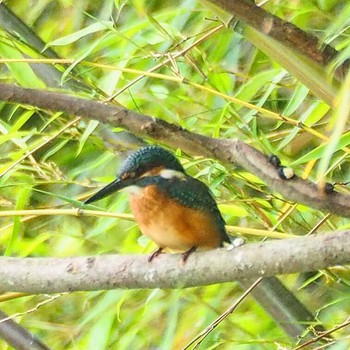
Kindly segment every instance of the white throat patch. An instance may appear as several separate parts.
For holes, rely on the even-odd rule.
[[[162,177],[166,179],[179,178],[181,178],[180,179],[185,177],[185,173],[184,175],[182,172],[170,169],[164,169],[160,171],[159,175]]]
[[[134,195],[139,195],[141,192],[142,194],[143,188],[136,185],[131,185],[133,186],[129,186],[124,189],[127,193]]]

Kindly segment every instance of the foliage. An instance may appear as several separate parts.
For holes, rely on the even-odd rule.
[[[335,112],[275,61],[257,49],[238,32],[223,26],[210,8],[193,1],[172,2],[168,1],[74,1],[34,1],[8,2],[8,6],[62,57],[72,60],[70,64],[61,65],[64,82],[76,77],[90,89],[73,93],[102,100],[120,91],[114,100],[128,108],[178,124],[189,130],[214,137],[238,138],[269,154],[277,154],[284,164],[291,164],[297,174],[315,181],[326,177],[327,181],[337,182],[336,190],[348,191],[345,183],[349,181],[347,122],[340,107]],[[104,134],[106,127],[81,119],[72,123],[74,116],[37,110],[30,107],[1,103],[0,136],[1,161],[0,166],[1,211],[32,209],[52,209],[50,216],[32,215],[1,217],[0,250],[6,256],[71,256],[119,253],[138,254],[151,252],[155,247],[141,236],[133,221],[120,218],[61,216],[56,210],[72,207],[72,202],[84,199],[100,185],[113,179],[123,157]],[[48,296],[9,296],[0,306],[10,314],[21,313],[17,319],[55,349],[180,349],[237,299],[242,292],[235,282],[226,285],[178,290],[120,290],[65,294],[36,309]],[[241,169],[233,169],[207,159],[191,157],[176,150],[189,173],[210,185],[228,224],[298,235],[349,228],[349,219],[332,216],[285,200],[271,191],[255,176]],[[269,349],[293,344],[251,298],[247,300],[202,343],[202,349]],[[349,12],[350,6],[346,1],[280,1],[266,3],[267,10],[315,34],[349,55],[348,16],[338,15]],[[290,276],[282,278],[329,329],[343,322],[349,313],[349,275],[346,267],[304,276]],[[14,36],[1,31],[0,56],[8,61],[1,65],[2,80],[30,87],[44,88],[45,84],[28,62],[10,62],[9,59],[41,58],[41,54]],[[129,212],[126,194],[118,194],[99,203],[99,207],[118,213]],[[333,138],[331,152],[327,142],[334,127],[341,121],[343,126]],[[347,344],[346,330],[336,334],[340,344]],[[318,173],[318,165],[326,153],[329,160]],[[149,70],[160,64],[155,76]],[[249,235],[248,240],[261,240]],[[0,344],[0,349],[7,349],[6,344]],[[142,80],[132,82],[143,74]]]

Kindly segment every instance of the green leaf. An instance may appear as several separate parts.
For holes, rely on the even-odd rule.
[[[54,146],[49,149],[44,155],[41,159],[43,162],[48,160],[50,157],[54,155],[61,150],[63,149],[66,144],[71,140],[68,139],[66,139],[59,142]]]
[[[24,87],[41,89],[45,88],[45,84],[38,78],[29,64],[25,62],[15,63],[7,62],[6,65],[11,72],[16,82]],[[18,49],[9,46],[1,42],[0,47],[0,57],[3,59],[19,59],[24,60],[25,58]]]
[[[13,225],[11,237],[4,254],[6,256],[11,256],[14,252],[16,250],[16,246],[19,244],[18,239],[19,241],[19,236],[22,228],[22,224],[21,219],[18,215],[13,218]],[[32,192],[32,188],[29,186],[25,186],[27,187],[19,187],[19,191],[18,195],[15,209],[20,210],[24,209]]]
[[[86,50],[76,59],[74,61],[65,71],[62,76],[61,80],[64,82],[74,68],[92,52],[93,52],[98,45],[105,39],[105,37],[110,35],[110,33],[106,33],[105,36],[102,37],[93,42],[92,44],[88,46]]]
[[[322,158],[326,152],[330,150],[326,150],[329,144],[329,143],[326,144],[322,144],[321,146],[317,147],[305,155],[294,161],[290,163],[291,166],[306,163],[313,160],[317,160]],[[350,132],[348,132],[343,134],[337,142],[334,148],[332,146],[332,151],[333,153],[348,145],[350,142]]]
[[[341,88],[337,101],[336,107],[334,111],[332,119],[332,123],[334,127],[333,131],[325,148],[320,161],[318,169],[317,177],[318,181],[323,182],[332,156],[335,151],[339,149],[339,145],[341,144],[343,133],[346,127],[347,121],[349,120],[350,112],[349,105],[350,107],[350,72],[349,72]]]
[[[48,47],[53,46],[61,46],[68,45],[77,41],[84,37],[94,33],[101,32],[99,31],[112,30],[113,28],[113,22],[109,21],[99,21],[101,22],[96,22],[91,25],[71,34],[58,39],[54,40],[47,44],[44,50]]]
[[[250,79],[244,84],[234,96],[236,98],[245,101],[251,101],[260,91],[263,88],[268,84],[270,84],[279,74],[283,74],[280,79],[287,73],[285,72],[281,72],[281,69],[271,69],[273,70],[264,71],[256,75]],[[236,111],[243,107],[236,106]]]
[[[87,126],[84,131],[83,135],[80,137],[79,142],[79,146],[76,155],[77,156],[80,154],[88,138],[93,132],[99,124],[99,122],[94,120],[90,121],[89,121]]]
[[[299,126],[295,126],[288,135],[288,136],[284,138],[278,147],[278,150],[281,150],[287,145],[296,137],[298,133],[302,131],[302,130]],[[320,101],[314,101],[306,110],[301,116],[299,120],[301,124],[305,124],[309,116],[312,115],[315,109],[318,105]]]
[[[279,43],[275,40],[262,33],[250,27],[246,26],[244,29],[244,36],[256,46],[264,52],[271,58],[275,60],[285,69],[291,74],[298,78],[300,82],[306,86],[318,97],[329,105],[333,107],[339,88],[337,81],[331,81],[325,69],[319,65],[316,64],[305,57],[300,55],[294,51]]]
[[[309,89],[303,85],[302,84],[298,84],[294,91],[292,96],[289,100],[287,105],[284,110],[282,114],[288,117],[297,110],[300,106],[305,100],[309,92]]]
[[[89,333],[89,337],[88,342],[86,349],[89,350],[103,349],[107,349],[110,336],[111,331],[112,333],[112,328],[115,318],[115,314],[109,310],[96,319]]]
[[[232,204],[219,204],[218,206],[221,213],[236,217],[245,217],[249,215],[249,214],[245,208],[244,210],[244,207]]]

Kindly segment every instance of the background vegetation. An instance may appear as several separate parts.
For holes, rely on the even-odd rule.
[[[8,1],[7,5],[62,58],[71,59],[67,65],[56,64],[63,74],[62,79],[66,90],[78,95],[103,100],[119,92],[114,100],[130,109],[166,120],[192,131],[213,137],[239,138],[267,154],[276,154],[299,175],[315,181],[323,175],[341,191],[346,191],[349,179],[347,121],[340,108],[332,110],[330,105],[299,81],[291,71],[286,71],[269,56],[255,48],[245,37],[260,39],[238,22],[233,30],[224,26],[210,6],[194,1],[60,1],[41,0],[37,1]],[[133,221],[117,218],[60,216],[57,209],[72,208],[72,201],[85,199],[99,186],[114,179],[125,150],[140,145],[133,139],[111,136],[107,126],[59,113],[52,113],[21,105],[0,103],[0,201],[1,211],[39,209],[51,209],[50,215],[3,216],[0,220],[0,250],[4,256],[53,256],[58,257],[118,253],[149,253],[156,247],[142,236]],[[0,297],[1,308],[34,333],[54,349],[180,349],[234,302],[243,293],[236,282],[224,285],[178,290],[118,290],[64,294],[59,296],[6,294]],[[349,228],[349,220],[286,201],[276,193],[272,193],[255,175],[238,168],[232,169],[209,159],[191,157],[176,150],[187,171],[210,186],[229,225],[270,230],[295,235],[303,235]],[[345,58],[349,53],[349,20],[350,6],[347,1],[312,0],[289,1],[266,1],[265,9],[317,36],[342,52]],[[294,345],[254,301],[249,298],[202,343],[202,349],[257,349],[290,348]],[[345,321],[350,313],[348,271],[346,266],[305,276],[287,276],[282,279],[330,330]],[[41,58],[42,54],[3,29],[0,33],[1,80],[27,87],[44,88],[48,84],[28,62],[11,62],[11,59]],[[122,193],[99,202],[100,207],[116,213],[129,212],[126,194]],[[346,349],[349,345],[348,332],[346,327],[333,335],[338,339],[333,349]],[[332,76],[334,65],[317,82],[332,96],[332,89],[326,74]],[[325,147],[330,135],[341,141],[335,149]],[[328,150],[331,154],[326,170],[317,167]],[[158,76],[146,73],[156,65]],[[248,234],[248,241],[263,239]],[[7,349],[7,345],[0,340],[0,350]],[[336,136],[331,132],[341,124]],[[252,108],[245,102],[264,109]]]

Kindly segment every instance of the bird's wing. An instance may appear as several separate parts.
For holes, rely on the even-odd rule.
[[[216,202],[211,193],[209,188],[205,184],[198,180],[189,176],[182,178],[174,178],[166,180],[159,187],[166,195],[170,195],[173,199],[182,205],[187,207],[204,211],[211,215],[216,222],[218,226],[224,242],[231,242],[226,232],[225,226],[225,222],[219,210]],[[163,182],[160,178],[158,181]]]

